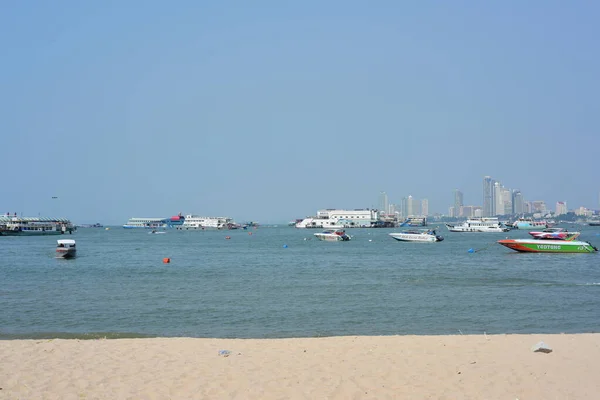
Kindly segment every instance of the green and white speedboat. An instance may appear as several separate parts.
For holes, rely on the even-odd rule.
[[[585,241],[567,240],[552,240],[530,239],[504,239],[497,242],[504,246],[517,251],[522,252],[547,253],[593,253],[599,251],[596,247]]]

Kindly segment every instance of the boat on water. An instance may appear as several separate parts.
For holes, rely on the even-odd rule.
[[[497,241],[499,244],[506,247],[519,252],[548,253],[593,253],[599,250],[595,247],[588,242],[575,240],[561,240],[539,239],[505,239]]]
[[[77,228],[67,219],[63,219],[39,217],[29,217],[3,216],[0,219],[0,236],[30,236],[51,235],[72,234]]]
[[[409,227],[418,227],[427,226],[427,217],[423,216],[409,216],[406,220],[402,222],[399,226],[404,227],[408,226]]]
[[[349,241],[351,237],[347,235],[344,230],[338,229],[331,229],[329,230],[324,230],[323,232],[315,233],[314,232],[314,236],[318,239],[324,241]]]
[[[591,226],[600,226],[600,218],[593,218],[589,220],[588,221],[588,225]]]
[[[177,226],[176,229],[183,230],[227,230],[236,229],[240,228],[240,225],[235,223],[233,219],[229,217],[210,217],[194,215],[190,214],[185,216],[183,224],[181,226]]]
[[[63,239],[61,240],[57,240],[56,254],[56,258],[65,258],[63,259],[74,258],[76,255],[76,244],[75,240],[67,239]]]
[[[161,231],[153,230],[149,232],[147,233],[149,234],[164,234],[167,232]]]
[[[167,218],[139,218],[135,217],[129,219],[126,224],[123,225],[123,228],[130,229],[159,229],[168,227]]]
[[[379,221],[377,210],[365,209],[346,210],[342,209],[325,209],[317,211],[317,215],[305,218],[295,224],[295,228],[331,229],[337,229],[365,227],[373,227]]]
[[[408,230],[401,232],[388,233],[389,235],[396,240],[400,241],[413,242],[436,242],[443,241],[444,237],[437,235],[435,230],[421,229],[423,230]]]
[[[483,217],[479,218],[473,217],[466,221],[461,224],[445,224],[447,228],[450,232],[495,232],[493,233],[502,232],[506,232],[510,230],[504,225],[495,217]]]
[[[528,234],[537,239],[563,240],[570,240],[574,239],[580,235],[580,232],[570,232],[562,228],[547,228],[541,231],[532,231]]]
[[[550,228],[551,224],[547,221],[543,220],[535,220],[531,218],[519,218],[512,224],[513,228],[518,229],[541,229]]]

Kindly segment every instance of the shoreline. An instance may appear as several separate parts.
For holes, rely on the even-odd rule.
[[[366,398],[450,398],[497,399],[596,398],[600,388],[597,372],[600,368],[600,333],[554,334],[537,334],[513,334],[370,336],[336,336],[312,338],[246,339],[173,338],[73,339],[22,339],[0,340],[0,398],[120,399],[125,398],[159,399],[178,398],[228,399],[325,398],[333,399]],[[532,347],[541,340],[554,350],[550,353],[533,352]]]

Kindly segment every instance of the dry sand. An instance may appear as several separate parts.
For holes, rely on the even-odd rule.
[[[176,338],[98,340],[0,340],[0,399],[341,399],[600,399],[600,334],[536,335],[493,335],[346,337],[282,339],[210,339]],[[533,353],[530,347],[542,340],[554,349],[551,353]],[[220,355],[220,350],[230,350],[229,356]]]

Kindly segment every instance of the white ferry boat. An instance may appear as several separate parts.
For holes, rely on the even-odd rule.
[[[130,229],[138,228],[147,229],[159,229],[168,227],[168,219],[164,218],[140,218],[134,217],[136,218],[130,218],[127,223],[123,225],[123,228]]]
[[[228,217],[209,217],[194,215],[186,215],[183,224],[176,229],[181,230],[218,230],[235,229],[239,228],[239,225],[235,223],[233,219]]]
[[[534,220],[531,218],[520,218],[511,225],[517,229],[542,229],[549,228],[550,224],[544,220]]]
[[[488,217],[476,218],[474,217],[469,219],[461,224],[445,224],[447,228],[450,232],[506,232],[510,229],[499,222],[498,218],[494,217]]]
[[[339,209],[325,209],[318,211],[316,216],[308,217],[303,219],[295,224],[296,228],[338,229],[357,227],[370,227],[378,221],[378,214],[376,210],[364,209],[347,210]]]
[[[405,221],[400,224],[401,228],[402,227],[406,226],[413,227],[427,226],[427,218],[424,216],[409,216]]]
[[[0,219],[0,236],[28,236],[51,235],[72,234],[76,229],[69,219],[64,219],[37,217],[2,216]]]

